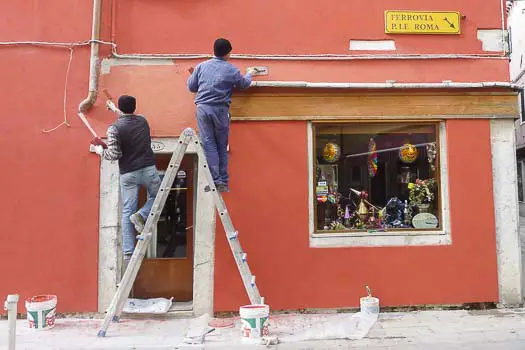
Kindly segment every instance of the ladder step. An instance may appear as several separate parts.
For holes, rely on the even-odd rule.
[[[237,239],[238,235],[238,231],[236,231],[230,236],[229,237],[230,240],[234,240]]]
[[[247,253],[243,253],[241,259],[244,263],[245,262],[247,261]]]
[[[216,188],[214,187],[212,188],[208,185],[204,187],[204,192],[208,192],[212,191],[215,192],[216,190]]]
[[[251,282],[251,286],[253,287],[255,286],[255,282],[256,276],[254,275],[252,275]]]
[[[146,239],[151,237],[152,235],[151,231],[150,233],[146,234],[147,235],[142,234],[136,237],[136,239],[142,241]]]

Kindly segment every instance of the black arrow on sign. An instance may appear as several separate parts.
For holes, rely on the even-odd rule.
[[[451,23],[445,16],[444,21],[445,21],[449,24],[451,28],[455,29],[455,27],[453,23]]]

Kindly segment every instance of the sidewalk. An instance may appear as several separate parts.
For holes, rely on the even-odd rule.
[[[296,350],[364,348],[374,350],[414,350],[418,349],[431,350],[451,349],[474,350],[520,350],[525,349],[525,309],[501,310],[467,311],[426,311],[399,313],[382,313],[376,323],[364,339],[356,340],[329,340],[288,343],[284,342],[270,348]],[[182,342],[188,328],[189,320],[183,319],[163,320],[123,320],[118,324],[111,324],[106,337],[101,339],[96,336],[102,320],[76,319],[57,319],[55,329],[40,331],[28,329],[26,320],[18,320],[17,325],[17,350],[33,349],[46,350],[78,350],[85,349],[108,350],[128,350],[202,349],[233,350],[265,347],[244,344],[239,333],[240,326],[237,319],[234,328],[217,330],[206,337],[206,342],[202,345],[187,345]],[[288,335],[294,334],[316,323],[321,315],[277,315],[270,318],[270,333],[283,339]],[[0,349],[7,349],[7,321],[3,320],[0,324]],[[523,263],[525,263],[525,218],[520,218],[520,231]]]
[[[402,313],[383,313],[366,338],[359,340],[329,340],[294,343],[282,343],[270,348],[277,349],[342,349],[352,348],[409,350],[418,349],[479,349],[504,350],[525,349],[525,309],[508,310],[462,311],[426,311]],[[107,350],[114,349],[118,350],[175,349],[227,349],[231,350],[255,348],[264,349],[264,346],[244,345],[239,334],[239,322],[237,321],[234,328],[217,330],[206,337],[206,343],[202,345],[183,345],[182,340],[188,326],[188,320],[178,319],[164,321],[156,320],[124,320],[119,324],[111,324],[106,338],[97,338],[96,334],[102,320],[66,319],[58,319],[54,329],[43,331],[28,330],[26,320],[19,320],[17,324],[17,349],[39,349],[43,350],[56,349],[73,350],[88,349]],[[313,315],[277,315],[271,317],[270,333],[281,337],[315,323],[319,316]],[[0,348],[5,348],[7,341],[7,321],[0,321]]]

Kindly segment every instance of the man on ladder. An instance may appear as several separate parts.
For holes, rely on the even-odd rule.
[[[95,152],[105,159],[111,161],[118,160],[119,164],[122,205],[122,248],[124,257],[123,272],[127,268],[135,247],[136,239],[134,229],[141,234],[160,186],[161,182],[156,166],[155,156],[151,148],[151,138],[149,124],[143,116],[135,115],[136,101],[135,97],[123,95],[118,99],[118,109],[122,112],[116,122],[107,129],[107,145],[97,137],[92,142],[95,146]],[[142,185],[147,191],[147,200],[144,206],[138,211],[139,190]]]
[[[230,124],[229,108],[233,88],[246,89],[250,86],[255,69],[249,69],[246,75],[242,76],[238,68],[228,62],[232,48],[231,44],[227,39],[219,38],[214,42],[214,58],[198,65],[195,69],[190,68],[191,75],[188,80],[187,84],[190,91],[196,93],[195,100],[197,107],[196,117],[199,131],[207,161],[216,187],[219,192],[229,192],[228,157],[228,144]]]

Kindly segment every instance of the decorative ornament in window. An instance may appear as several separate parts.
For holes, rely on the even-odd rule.
[[[319,123],[314,125],[315,169],[315,231],[319,233],[352,232],[376,232],[402,230],[416,230],[435,229],[440,227],[440,191],[438,144],[438,123],[345,123],[333,124]]]
[[[325,145],[323,153],[323,156],[326,161],[330,163],[334,163],[338,161],[340,158],[341,153],[340,152],[340,148],[336,143],[330,142]]]

